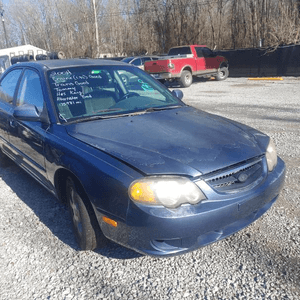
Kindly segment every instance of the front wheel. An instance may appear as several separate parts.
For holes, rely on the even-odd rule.
[[[229,75],[229,71],[227,67],[221,67],[218,72],[216,76],[215,77],[217,81],[225,80]]]
[[[66,190],[68,206],[72,221],[73,228],[76,238],[78,244],[82,250],[92,250],[97,247],[97,243],[96,234],[92,225],[91,219],[86,206],[83,201],[74,180],[70,177],[68,177],[66,183]]]
[[[185,71],[182,71],[181,76],[179,80],[180,86],[183,87],[188,87],[192,84],[193,78],[191,72],[187,70],[183,70]]]

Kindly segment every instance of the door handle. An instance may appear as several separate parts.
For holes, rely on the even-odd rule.
[[[17,125],[15,121],[14,120],[10,120],[9,123],[9,125],[13,128],[15,128]]]

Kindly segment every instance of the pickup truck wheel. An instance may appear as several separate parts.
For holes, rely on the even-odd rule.
[[[181,87],[188,87],[192,84],[193,78],[191,72],[187,70],[183,70],[179,82]]]
[[[225,80],[229,75],[229,71],[227,67],[221,67],[218,72],[216,76],[215,77],[217,81]]]
[[[72,221],[73,228],[76,238],[78,244],[82,250],[92,250],[97,247],[97,243],[96,234],[92,225],[91,219],[86,206],[80,195],[78,191],[78,187],[76,185],[74,180],[70,177],[68,177],[66,183],[66,190],[68,206]]]

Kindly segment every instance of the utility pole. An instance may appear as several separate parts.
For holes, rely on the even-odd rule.
[[[7,49],[8,47],[8,41],[6,31],[4,19],[4,11],[2,1],[0,4],[0,13],[2,20],[3,27],[5,38],[6,44]]]
[[[94,17],[95,19],[95,33],[96,37],[97,51],[97,59],[99,55],[100,54],[99,51],[99,38],[98,27],[97,16],[96,9],[95,0],[93,0]]]

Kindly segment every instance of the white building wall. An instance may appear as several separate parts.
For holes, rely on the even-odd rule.
[[[34,59],[37,54],[47,54],[47,51],[43,49],[34,46],[27,44],[29,45],[25,45],[14,47],[2,49],[0,51],[0,56],[6,55],[10,57],[28,54],[33,55],[34,57]]]

